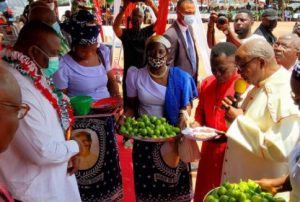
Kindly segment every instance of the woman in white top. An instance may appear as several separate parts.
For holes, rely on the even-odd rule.
[[[180,114],[180,110],[185,110],[190,111],[193,98],[197,95],[197,90],[194,82],[191,76],[179,68],[175,67],[168,67],[166,63],[171,45],[169,41],[163,36],[157,35],[148,39],[145,52],[146,56],[146,67],[139,69],[132,67],[129,68],[126,81],[128,100],[128,105],[125,111],[125,116],[130,116],[153,115],[159,117],[165,117],[169,123],[180,127],[184,127],[184,119]],[[160,201],[190,201],[192,197],[191,177],[188,165],[179,159],[177,148],[177,142],[154,143],[138,141],[134,141],[133,152],[134,177],[136,201],[145,201],[149,202]]]

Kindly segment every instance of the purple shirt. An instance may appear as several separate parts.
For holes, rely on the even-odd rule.
[[[80,65],[68,54],[60,59],[60,68],[57,73],[53,76],[53,80],[56,86],[60,89],[68,89],[68,97],[77,96],[92,96],[93,100],[97,100],[105,98],[110,97],[110,95],[107,86],[108,79],[107,72],[110,71],[109,54],[103,54],[105,62],[105,68],[103,64],[91,67],[86,67]]]

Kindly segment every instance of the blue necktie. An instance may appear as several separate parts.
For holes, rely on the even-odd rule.
[[[186,32],[187,46],[188,52],[191,60],[193,72],[194,74],[196,71],[196,61],[195,50],[192,42],[192,38],[190,33],[188,29]]]

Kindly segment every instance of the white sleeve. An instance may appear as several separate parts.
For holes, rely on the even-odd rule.
[[[138,96],[137,89],[137,79],[139,70],[136,67],[132,66],[128,69],[126,80],[126,84],[127,96],[130,97],[136,97]]]
[[[19,151],[22,155],[22,157],[27,159],[32,162],[39,165],[48,164],[58,164],[67,162],[72,156],[76,155],[79,151],[79,147],[76,141],[71,140],[69,141],[65,141],[63,136],[63,132],[61,132],[62,137],[58,139],[59,134],[53,135],[53,132],[58,130],[47,129],[46,125],[45,117],[48,114],[45,114],[39,100],[33,93],[23,88],[22,89],[23,102],[27,103],[31,107],[28,113],[19,123],[19,127],[16,134],[14,142],[15,142]],[[53,121],[58,121],[54,119]]]
[[[290,156],[290,178],[294,193],[300,193],[300,142],[299,142],[292,152]]]
[[[228,137],[242,146],[249,151],[262,158],[264,158],[279,162],[286,161],[292,150],[299,140],[300,130],[300,118],[296,115],[290,116],[282,119],[264,132],[252,121],[243,115],[239,115],[231,125],[227,132]]]

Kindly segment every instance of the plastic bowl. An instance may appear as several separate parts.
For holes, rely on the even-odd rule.
[[[75,97],[71,97],[70,100],[72,107],[74,111],[75,115],[79,116],[86,115],[90,112],[91,108],[91,104],[93,101],[92,97],[90,96],[73,96]]]

